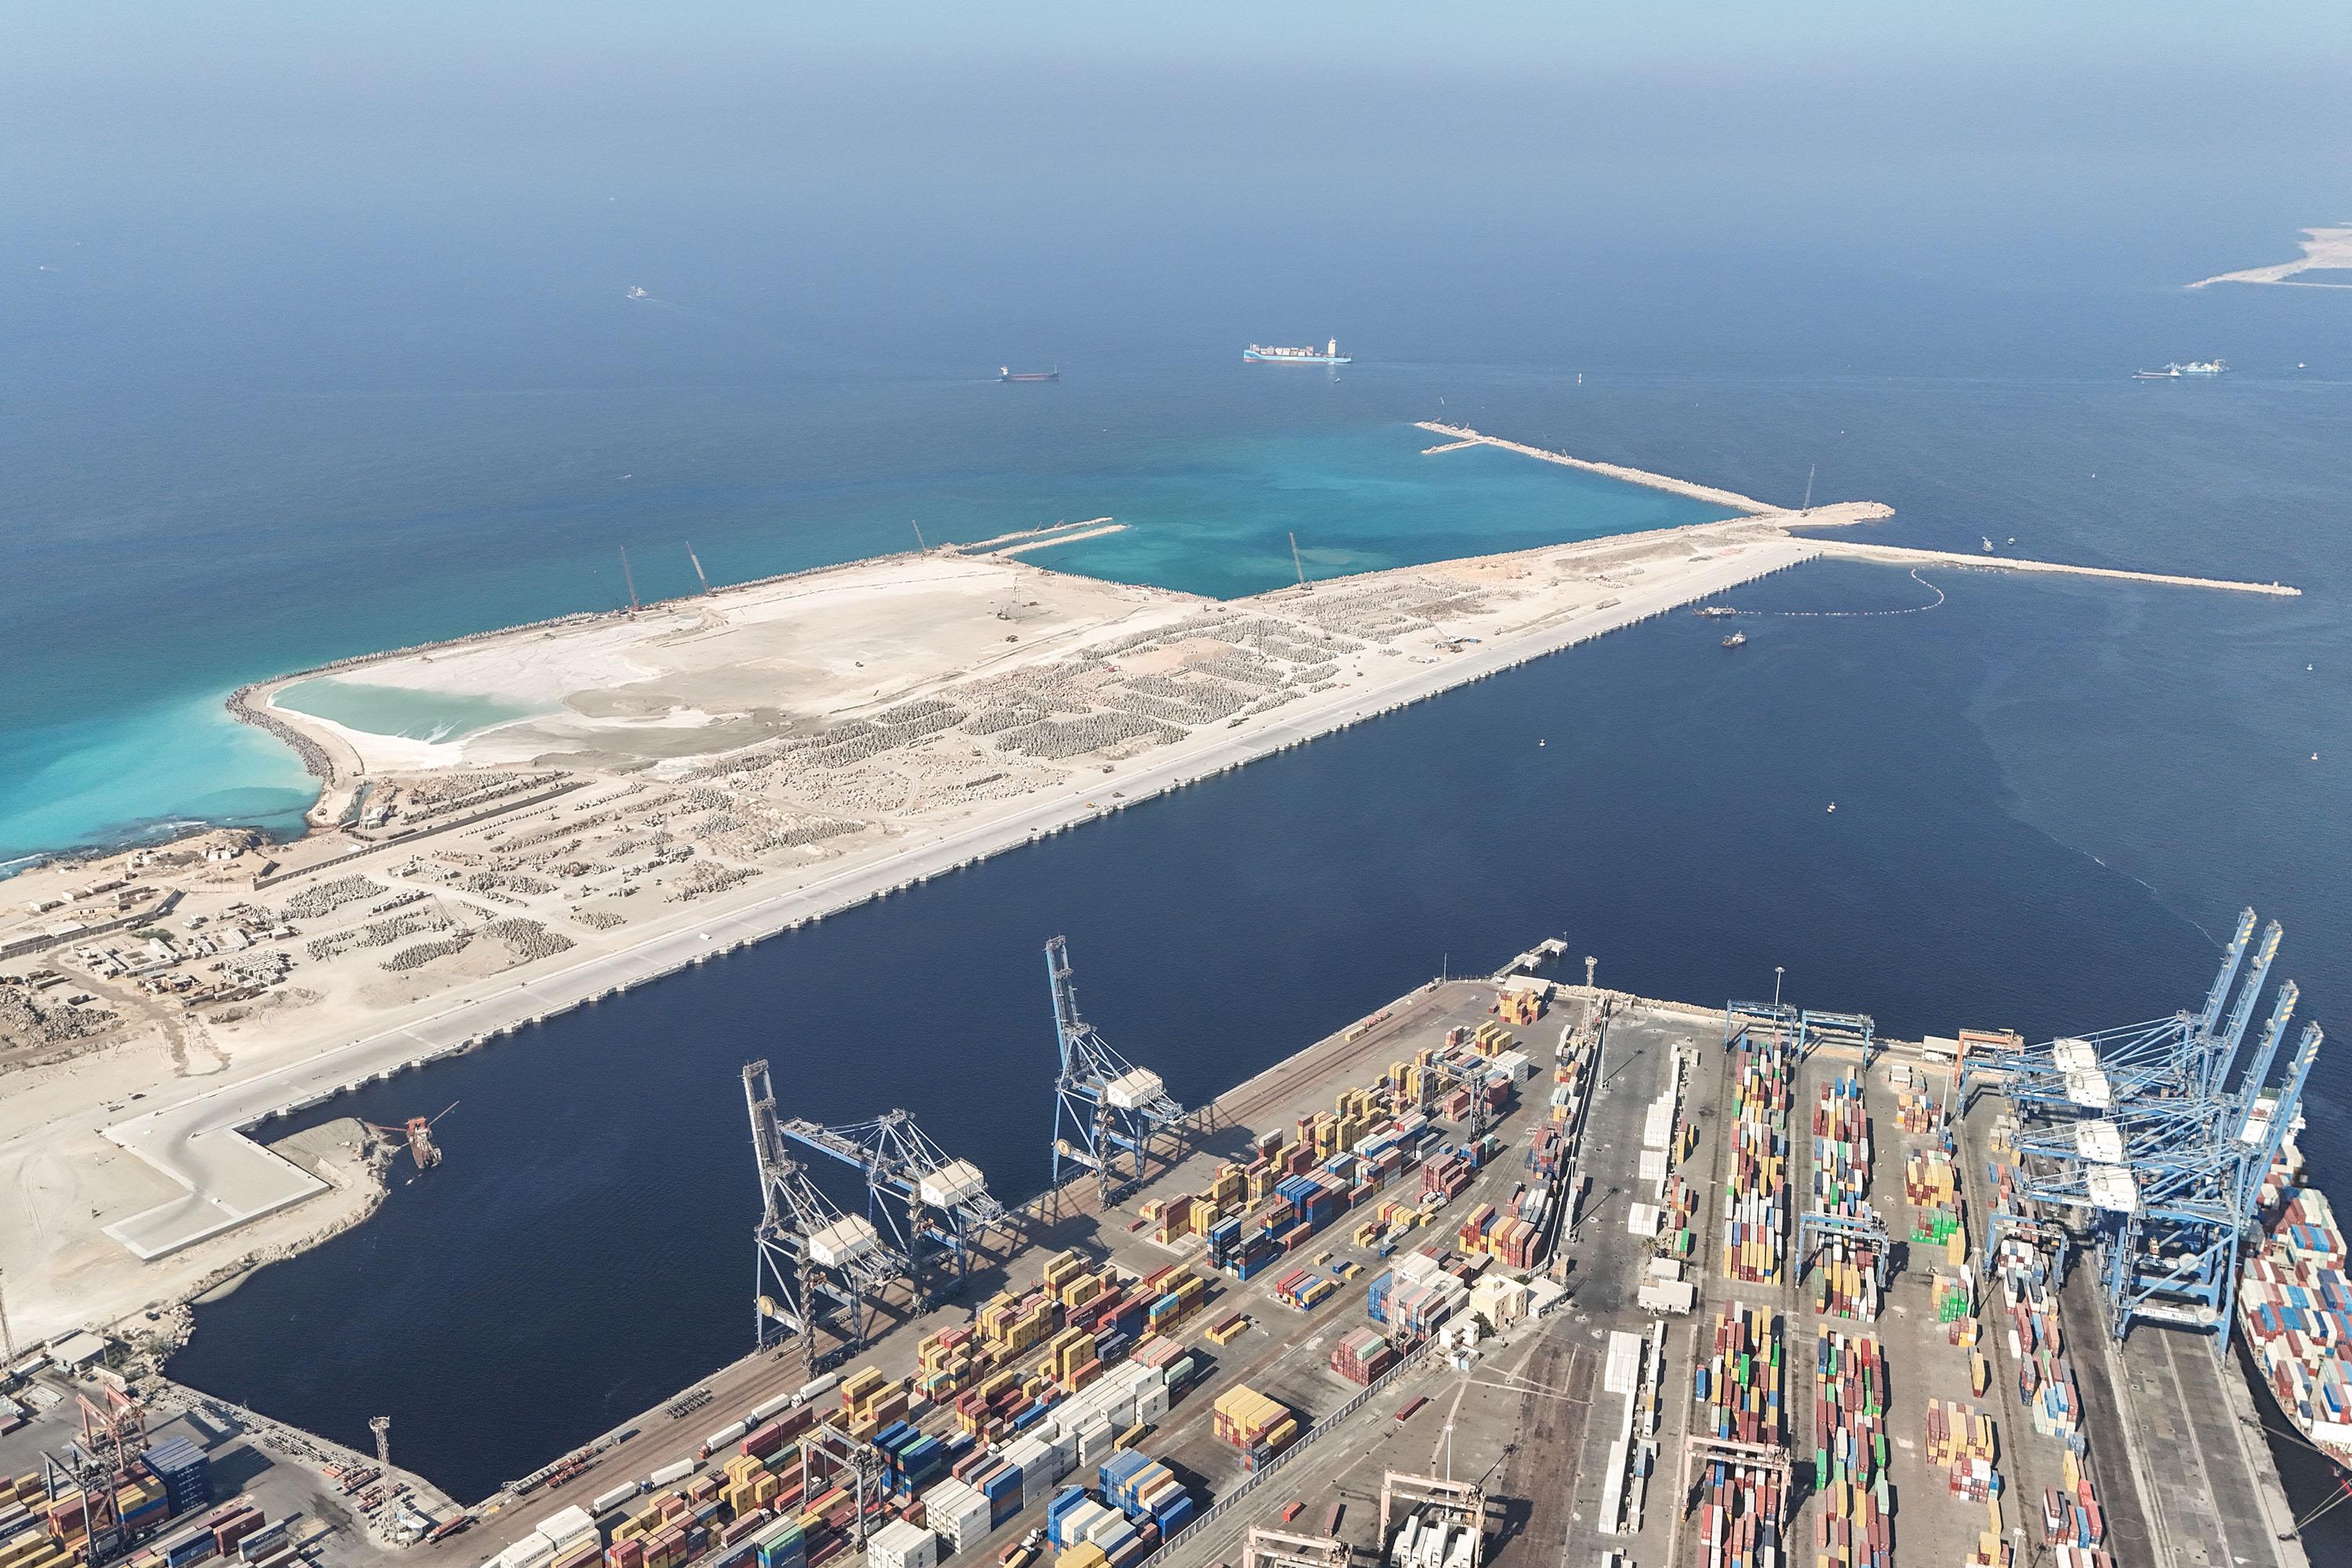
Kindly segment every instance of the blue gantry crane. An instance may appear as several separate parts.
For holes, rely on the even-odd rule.
[[[2252,1055],[2241,1065],[2246,1036],[2284,934],[2274,921],[2255,940],[2255,911],[2243,911],[2200,1008],[2162,1019],[2011,1050],[1971,1054],[1963,1066],[1963,1091],[1997,1075],[2021,1122],[2016,1142],[2025,1208],[1994,1213],[1987,1237],[1988,1261],[2003,1236],[2032,1225],[2046,1238],[2053,1216],[2063,1213],[2096,1247],[2109,1332],[2120,1341],[2142,1320],[2216,1331],[2217,1351],[2229,1343],[2241,1247],[2253,1223],[2263,1180],[2294,1120],[2323,1035],[2316,1025],[2305,1025],[2280,1086],[2269,1082],[2299,996],[2293,981],[2283,983]]]
[[[870,1220],[844,1213],[811,1182],[807,1170],[790,1155],[779,1118],[769,1065],[764,1059],[747,1064],[741,1071],[761,1193],[762,1211],[755,1228],[755,1347],[761,1349],[785,1333],[798,1333],[809,1376],[814,1376],[817,1361],[815,1321],[820,1315],[830,1315],[836,1333],[851,1352],[862,1349],[870,1338],[876,1306],[888,1282],[911,1272],[907,1259],[885,1244]]]
[[[951,1293],[963,1288],[972,1255],[990,1232],[1010,1229],[1008,1211],[988,1192],[984,1175],[973,1163],[950,1156],[916,1124],[908,1111],[895,1109],[872,1121],[830,1128],[798,1118],[779,1123],[781,1135],[859,1170],[867,1189],[867,1221],[887,1230],[907,1261],[906,1277],[919,1310],[929,1308],[934,1299],[927,1259],[943,1254],[952,1264]]]
[[[1185,1109],[1168,1094],[1159,1074],[1132,1065],[1078,1015],[1065,938],[1055,935],[1045,945],[1058,1049],[1051,1192],[1061,1193],[1066,1164],[1095,1172],[1100,1201],[1107,1208],[1121,1178],[1118,1170],[1123,1155],[1129,1166],[1124,1180],[1130,1185],[1142,1180],[1145,1153],[1156,1133],[1179,1130],[1186,1119]]]
[[[1801,1039],[1801,1019],[1798,1008],[1785,1004],[1734,1000],[1727,1003],[1724,1045],[1727,1050],[1751,1036],[1760,1041],[1767,1038],[1778,1043],[1793,1045]]]

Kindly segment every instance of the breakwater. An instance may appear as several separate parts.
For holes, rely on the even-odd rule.
[[[2072,575],[2132,583],[2224,591],[2287,597],[2300,596],[2301,589],[2291,585],[2074,564],[1987,553],[1978,554],[1875,544],[1842,539],[1823,540],[1824,553],[1890,564],[1935,564],[1978,569]]]
[[[1425,449],[1424,455],[1434,455],[1475,445],[1486,445],[1559,466],[1567,467],[1758,515],[1793,510],[1735,492],[1627,466],[1580,458],[1553,450],[1485,434],[1470,427],[1435,421],[1420,421],[1415,427],[1455,438],[1451,444]]]

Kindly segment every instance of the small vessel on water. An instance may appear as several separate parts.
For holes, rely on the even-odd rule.
[[[1013,373],[1009,367],[1001,365],[998,380],[1002,383],[1040,383],[1058,381],[1058,366],[1045,372],[1032,372]]]
[[[1748,639],[1744,631],[1737,631],[1723,638],[1721,645],[1724,648],[1734,648],[1743,646]]]
[[[633,286],[627,290],[626,298],[633,300],[644,300],[650,297],[647,291],[641,287]]]
[[[1703,617],[1720,617],[1735,616],[1738,612],[1733,606],[1710,605],[1695,607],[1694,615]]]
[[[2259,1375],[2285,1417],[2336,1468],[2340,1480],[2352,1471],[2352,1346],[2342,1331],[2352,1316],[2352,1281],[2347,1281],[2347,1241],[2324,1192],[2304,1184],[2303,1157],[2291,1130],[2259,1194],[2263,1239],[2245,1258],[2236,1295],[2238,1320]]]
[[[1264,363],[1340,365],[1352,363],[1352,357],[1340,353],[1333,337],[1321,351],[1311,346],[1296,347],[1251,344],[1244,350],[1244,363]]]
[[[2158,370],[2140,370],[2134,373],[2134,379],[2176,379],[2187,376],[2216,376],[2227,371],[2226,362],[2217,359],[2200,362],[2169,363]]]

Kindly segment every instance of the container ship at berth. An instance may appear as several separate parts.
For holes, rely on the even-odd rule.
[[[2261,1192],[2264,1239],[2242,1267],[2236,1306],[2248,1347],[2280,1410],[2343,1475],[2352,1471],[2352,1279],[2347,1279],[2347,1243],[2325,1193],[2303,1184],[2302,1154],[2290,1133]]]
[[[1244,363],[1264,363],[1341,365],[1352,363],[1351,356],[1340,353],[1335,337],[1320,351],[1311,346],[1294,347],[1251,344],[1244,350]]]

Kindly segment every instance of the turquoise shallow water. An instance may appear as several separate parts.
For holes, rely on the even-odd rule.
[[[1291,537],[1308,577],[1324,578],[1713,520],[1727,515],[1717,507],[1483,446],[1425,456],[1424,449],[1449,440],[1407,426],[1235,441],[1211,446],[1166,469],[1135,476],[1116,517],[1126,530],[1031,553],[1030,560],[1056,569],[1224,597],[1264,592],[1295,580]]]
[[[1059,520],[1113,515],[1126,531],[1032,555],[1041,566],[1220,596],[1248,595],[1291,582],[1290,534],[1316,578],[1719,517],[1705,504],[1484,447],[1423,457],[1436,438],[1399,416],[1400,407],[1445,408],[1394,372],[1354,376],[1196,366],[1035,387],[923,382],[847,387],[447,400],[446,426],[402,400],[355,399],[179,408],[176,439],[257,444],[283,467],[257,489],[192,485],[176,467],[208,456],[145,443],[157,471],[121,474],[133,522],[80,538],[61,475],[54,559],[35,538],[25,574],[44,587],[0,633],[23,679],[1,699],[0,859],[162,837],[208,821],[297,833],[316,789],[285,747],[227,717],[220,700],[234,686],[332,659],[622,602],[618,547],[629,545],[637,592],[647,599],[693,591],[689,541],[714,583],[743,580],[911,547],[918,524],[930,542],[975,540]],[[372,732],[444,740],[529,715],[531,710],[483,698],[430,696],[323,679],[290,689],[278,701]],[[334,485],[341,461],[413,421],[405,467],[387,467],[360,489]],[[143,612],[100,644],[78,632],[126,593]],[[501,442],[547,454],[537,473],[521,479],[499,461]],[[67,541],[110,567],[103,581],[77,572]],[[777,450],[766,436],[789,416],[794,434]]]
[[[476,694],[420,690],[323,677],[294,684],[274,694],[273,706],[323,719],[364,732],[436,742],[457,741],[492,727],[531,717],[541,709]]]

